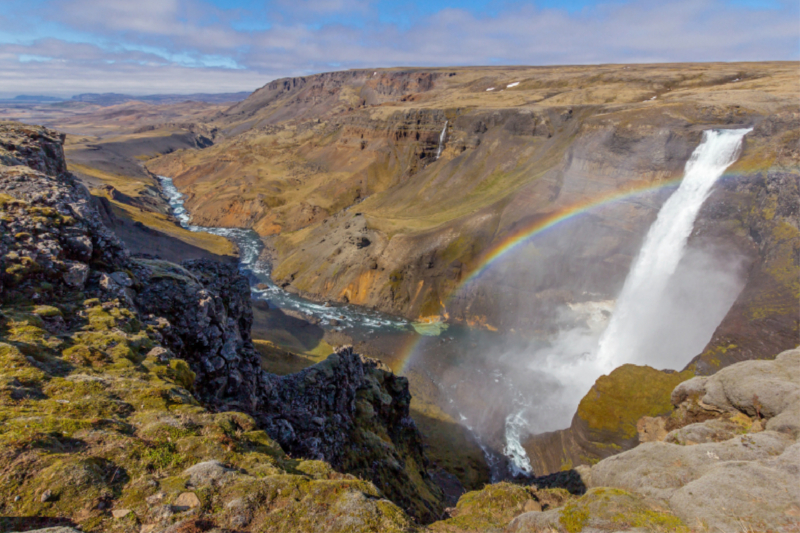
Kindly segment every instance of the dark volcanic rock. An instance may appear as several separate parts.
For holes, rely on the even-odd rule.
[[[193,388],[197,399],[213,412],[241,411],[255,418],[265,430],[295,456],[326,460],[338,468],[374,480],[385,495],[407,508],[417,518],[430,522],[442,514],[441,494],[428,474],[420,435],[410,417],[408,381],[345,348],[321,363],[296,375],[281,377],[263,372],[249,333],[253,321],[248,280],[232,265],[206,260],[187,261],[180,265],[157,259],[132,258],[122,243],[105,227],[87,190],[67,171],[63,159],[62,136],[45,128],[2,122],[0,132],[0,198],[0,303],[21,302],[25,306],[69,300],[64,309],[87,309],[68,314],[53,306],[35,306],[39,330],[57,332],[69,327],[117,328],[103,344],[105,350],[114,350],[127,336],[146,328],[148,341],[130,336],[136,349],[128,354],[130,364],[141,364],[145,358],[170,366],[169,374],[186,388]],[[72,359],[99,363],[111,357],[94,347],[71,353]],[[42,394],[13,381],[8,392],[14,397],[35,398]],[[194,403],[185,391],[174,393],[173,401]],[[7,319],[0,313],[0,328]]]
[[[426,521],[436,520],[442,513],[441,493],[427,472],[428,462],[424,454],[419,433],[409,413],[410,397],[407,378],[395,375],[379,362],[354,353],[351,347],[342,347],[324,361],[298,373],[271,380],[267,400],[258,415],[267,431],[290,453],[327,461],[342,470],[355,473],[371,479],[388,494],[392,494],[398,503]]]
[[[254,350],[250,336],[252,321],[249,284],[235,266],[204,260],[189,261],[180,266],[165,261],[138,259],[137,263],[142,266],[142,288],[136,296],[136,303],[143,314],[167,318],[169,325],[161,330],[166,343],[177,356],[187,361],[198,375],[197,390],[204,402],[219,408],[244,410],[251,413],[261,407],[262,381],[267,379],[261,369],[259,356]]]

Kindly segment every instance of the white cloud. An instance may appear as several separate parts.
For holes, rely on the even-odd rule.
[[[63,0],[44,11],[49,24],[59,24],[73,37],[0,45],[2,92],[44,92],[43,83],[55,89],[83,92],[92,87],[123,92],[137,92],[150,85],[161,91],[224,91],[257,87],[277,77],[354,67],[479,65],[486,64],[580,64],[584,63],[714,61],[797,59],[797,6],[789,1],[779,9],[734,8],[720,0],[688,0],[603,3],[575,12],[515,4],[489,17],[461,9],[443,9],[406,27],[377,22],[376,9],[368,0],[283,0],[271,6],[280,11],[262,16],[264,31],[235,31],[237,21],[257,15],[240,10],[221,10],[201,0]],[[75,42],[77,33],[93,44]],[[208,67],[217,66],[244,67],[240,70]],[[348,23],[348,14],[360,23]]]
[[[181,93],[186,94],[200,92],[213,93],[251,91],[263,85],[266,81],[263,75],[253,71],[218,68],[190,68],[164,62],[157,57],[139,53],[110,55],[99,60],[79,61],[55,58],[47,61],[19,62],[15,53],[8,53],[0,46],[0,69],[3,79],[0,89],[0,97],[9,97],[19,94],[45,94],[66,97],[85,92],[114,92],[132,94]],[[63,43],[66,49],[70,48],[69,43]]]

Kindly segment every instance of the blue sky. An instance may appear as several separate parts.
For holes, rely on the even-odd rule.
[[[532,2],[471,0],[405,1],[365,0],[0,0],[0,97],[27,94],[69,95],[85,92],[123,92],[133,94],[250,91],[276,78],[351,68],[403,66],[532,65],[654,62],[797,60],[800,56],[800,4],[795,0],[577,0]]]

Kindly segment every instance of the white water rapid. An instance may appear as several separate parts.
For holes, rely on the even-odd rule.
[[[175,217],[184,228],[194,232],[203,232],[225,237],[235,244],[239,251],[239,268],[251,283],[251,289],[254,299],[268,300],[273,307],[296,311],[319,319],[321,324],[337,330],[359,328],[369,332],[380,330],[396,331],[409,329],[412,325],[401,318],[388,316],[369,309],[350,305],[324,304],[311,301],[290,293],[275,285],[270,276],[270,264],[259,258],[264,247],[257,233],[250,229],[205,227],[191,224],[191,217],[184,205],[184,195],[179,192],[170,178],[163,176],[158,176],[163,191]],[[340,324],[334,327],[334,323]]]
[[[439,137],[439,143],[436,157],[437,161],[440,157],[444,147],[444,143],[446,136],[448,121],[446,121],[442,130]]]
[[[738,157],[744,136],[752,129],[706,130],[701,141],[686,164],[682,182],[659,211],[630,270],[609,321],[600,313],[594,313],[586,326],[563,331],[545,348],[526,354],[530,366],[558,386],[542,399],[531,396],[513,407],[520,409],[507,415],[504,453],[513,462],[512,473],[530,473],[531,465],[520,439],[532,433],[551,431],[565,426],[582,398],[599,377],[626,363],[673,369],[680,369],[701,350],[741,289],[731,285],[724,298],[715,295],[707,308],[720,307],[705,314],[717,321],[700,326],[707,339],[674,339],[689,330],[681,330],[676,314],[693,321],[698,312],[708,311],[705,306],[685,297],[677,303],[668,296],[673,285],[679,285],[676,270],[686,254],[686,245],[697,215],[716,181]],[[726,277],[711,266],[704,274],[707,279]],[[610,302],[597,302],[598,310],[611,309]],[[695,282],[692,292],[703,293],[702,282]]]
[[[602,368],[609,371],[624,363],[663,365],[663,361],[649,361],[643,341],[647,338],[642,333],[656,324],[655,318],[663,293],[685,252],[687,239],[692,231],[695,220],[714,183],[739,156],[743,137],[753,129],[735,129],[731,130],[711,130],[703,132],[703,139],[686,164],[684,177],[677,191],[667,200],[647,234],[642,248],[627,277],[608,326],[600,338],[597,359]],[[668,367],[677,369],[688,361],[676,360]],[[697,354],[686,354],[691,357]]]

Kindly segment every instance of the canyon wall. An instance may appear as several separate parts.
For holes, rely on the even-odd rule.
[[[174,177],[197,224],[252,227],[265,237],[274,264],[273,277],[281,286],[313,299],[349,302],[420,320],[448,319],[499,328],[552,333],[558,326],[552,319],[566,304],[614,299],[645,234],[706,128],[754,126],[740,160],[717,185],[705,208],[691,246],[723,249],[745,264],[743,302],[736,303],[696,368],[709,373],[715,363],[767,355],[790,346],[797,337],[797,247],[796,178],[797,107],[788,84],[788,64],[706,65],[681,69],[669,66],[351,71],[274,81],[222,114],[215,124],[228,136],[207,150],[175,152],[147,163],[152,171]],[[484,263],[488,251],[561,213],[567,214],[564,221],[516,248],[510,260],[499,261],[474,281],[468,278]],[[744,315],[777,326],[771,342],[756,347],[755,332],[732,335]],[[775,294],[782,303],[752,309],[757,295]],[[437,159],[439,137],[446,125],[442,155]]]

